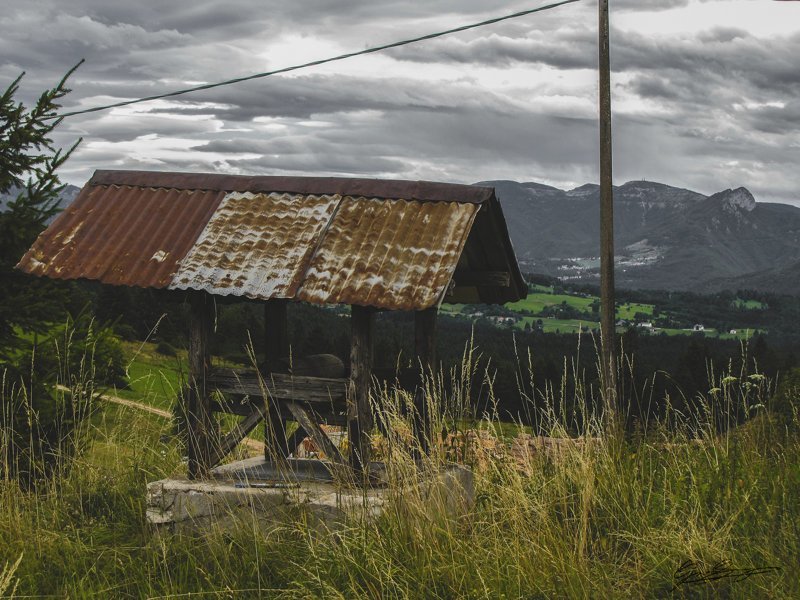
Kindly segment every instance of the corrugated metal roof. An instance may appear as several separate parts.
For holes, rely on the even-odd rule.
[[[246,177],[201,174],[98,171],[73,204],[42,234],[17,267],[29,273],[64,279],[88,278],[111,284],[145,287],[204,290],[214,294],[244,296],[256,299],[285,298],[320,303],[352,303],[389,309],[410,310],[430,307],[441,299],[455,271],[459,268],[511,271],[512,284],[506,288],[479,286],[455,295],[483,302],[506,302],[524,297],[526,290],[509,241],[498,203],[491,188],[433,183],[332,178]]]
[[[478,207],[474,204],[409,202],[405,200],[384,200],[346,197],[342,201],[312,261],[298,295],[300,300],[318,303],[339,303],[369,305],[393,309],[426,308],[435,305],[453,274]]]
[[[244,296],[252,298],[293,298],[307,268],[313,252],[341,197],[336,195],[259,194],[232,192],[225,197],[194,245],[181,263],[170,287],[178,289],[202,289],[214,294]]]
[[[219,191],[162,189],[110,185],[96,186],[86,185],[72,204],[43,232],[17,266],[28,273],[60,279],[91,279],[114,285],[165,288],[171,283],[179,261],[184,258],[211,217],[225,194]]]

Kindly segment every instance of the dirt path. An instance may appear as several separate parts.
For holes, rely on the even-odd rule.
[[[116,404],[134,408],[169,419],[173,417],[172,412],[162,409],[143,403],[106,394],[100,394],[97,398]]]
[[[155,407],[144,403],[105,394],[102,394],[98,397],[112,403],[137,409],[169,419],[173,416],[171,412],[166,410]],[[266,446],[262,442],[249,438],[245,438],[242,442],[251,450],[263,453]]]
[[[163,409],[144,403],[122,398],[104,393],[100,393],[97,398],[116,404],[136,409],[168,419],[171,419],[173,415],[170,411]],[[263,442],[250,438],[244,438],[243,443],[251,450],[263,453],[265,447]],[[63,386],[59,386],[60,389],[69,390]]]

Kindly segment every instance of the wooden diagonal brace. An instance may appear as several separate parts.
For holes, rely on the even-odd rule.
[[[333,463],[344,465],[346,462],[338,448],[317,423],[316,421],[306,408],[299,404],[294,402],[287,402],[285,405],[298,423],[308,434],[317,445]]]
[[[223,437],[215,448],[211,451],[210,462],[211,467],[215,466],[241,442],[265,417],[266,411],[264,405],[255,405],[252,413],[234,427],[233,430]]]

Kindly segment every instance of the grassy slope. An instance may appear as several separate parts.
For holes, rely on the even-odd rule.
[[[166,356],[155,352],[155,344],[134,342],[123,342],[124,351],[128,362],[126,367],[129,385],[127,389],[118,389],[112,390],[113,394],[123,398],[142,401],[167,410],[171,409],[178,392],[185,378],[187,366],[187,355],[185,350],[177,350],[177,356]]]
[[[198,536],[153,536],[144,519],[145,482],[184,472],[175,441],[161,441],[170,425],[166,420],[130,408],[103,404],[90,433],[88,449],[57,486],[34,493],[22,491],[11,482],[0,483],[0,585],[4,566],[21,559],[16,569],[6,568],[19,594],[64,597],[171,597],[180,593],[204,597],[379,598],[656,597],[797,598],[800,588],[794,565],[800,564],[800,439],[761,416],[728,437],[708,438],[704,445],[684,444],[679,436],[661,431],[644,440],[613,446],[575,447],[551,458],[541,455],[513,459],[501,444],[491,449],[474,448],[469,458],[476,472],[477,504],[467,516],[455,522],[414,494],[406,495],[403,511],[390,511],[376,523],[346,528],[334,536],[309,526],[302,518],[287,521],[278,530],[264,531],[252,522],[230,532],[213,528]],[[686,560],[697,561],[700,571],[722,563],[734,568],[779,567],[740,581],[731,578],[680,585],[674,573]],[[135,361],[157,365],[165,382],[172,381],[178,364],[144,352]],[[164,402],[161,385],[141,375],[133,390],[145,390],[154,402]],[[513,428],[501,427],[501,438],[513,436]]]

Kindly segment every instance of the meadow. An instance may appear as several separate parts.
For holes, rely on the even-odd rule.
[[[500,325],[521,330],[528,328],[535,329],[538,325],[544,333],[576,333],[583,331],[599,330],[599,297],[586,293],[566,290],[557,291],[555,287],[539,284],[530,284],[527,298],[504,306],[504,314],[513,314],[518,318],[513,325]],[[617,333],[624,333],[634,322],[653,321],[658,315],[675,317],[669,313],[660,314],[655,304],[629,301],[620,301],[616,310],[616,318],[628,323],[617,327]],[[720,331],[712,327],[706,327],[703,334],[721,339],[733,339],[746,340],[753,336],[755,329],[737,325],[735,334],[728,330]],[[759,301],[736,298],[731,303],[731,307],[741,310],[754,311],[767,310],[767,305]],[[651,332],[661,335],[695,335],[690,323],[684,327],[659,327]],[[442,312],[454,316],[473,313],[475,309],[468,305],[442,305]],[[556,311],[562,307],[569,313],[575,315],[580,313],[581,317],[559,315]]]
[[[449,408],[444,417],[452,435],[438,439],[425,469],[435,468],[457,456],[475,472],[476,503],[467,513],[456,518],[418,494],[398,494],[391,507],[377,520],[354,519],[331,531],[298,512],[269,529],[248,518],[231,530],[211,526],[196,532],[154,532],[144,518],[146,482],[186,472],[170,420],[134,408],[96,399],[88,424],[77,431],[79,450],[61,474],[27,490],[8,477],[0,483],[0,597],[113,598],[800,598],[800,503],[800,446],[797,409],[800,386],[784,386],[776,396],[764,377],[724,372],[709,382],[708,417],[680,415],[665,423],[651,422],[626,435],[609,435],[598,422],[584,422],[584,443],[563,443],[556,452],[528,450],[526,434],[515,423],[500,423],[493,414],[469,416],[467,375],[474,366],[470,354],[450,375],[451,385],[431,384],[428,398]],[[115,392],[159,407],[169,406],[171,390],[180,380],[180,355],[166,358],[149,345],[127,345],[131,390]],[[383,458],[398,467],[392,484],[400,491],[419,475],[406,450],[390,443],[394,450]],[[398,432],[404,428],[398,404],[410,400],[403,392],[386,388],[375,393]],[[711,412],[742,406],[749,419],[721,433],[709,425]],[[563,400],[556,388],[541,411],[551,437],[565,438],[565,427],[552,407]]]

